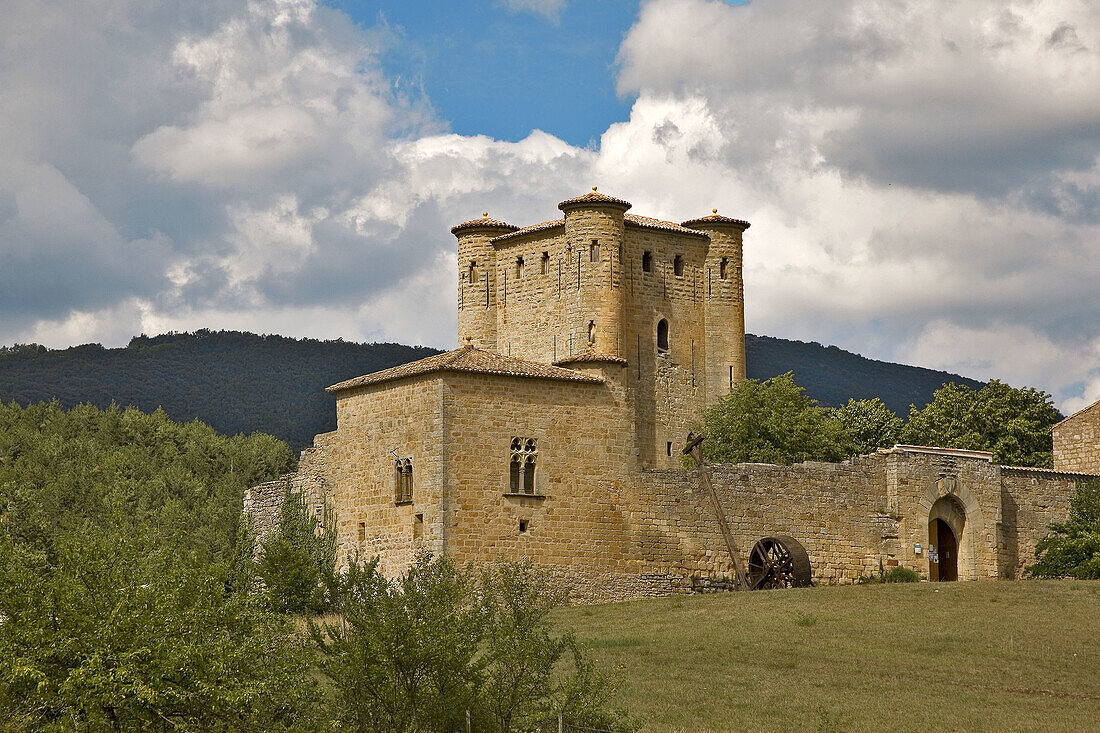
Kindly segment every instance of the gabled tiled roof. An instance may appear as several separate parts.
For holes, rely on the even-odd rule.
[[[594,186],[593,190],[587,194],[565,200],[559,203],[558,208],[563,210],[572,206],[587,204],[604,204],[618,207],[624,210],[628,209],[633,205],[624,200],[607,196],[598,192]]]
[[[512,232],[497,236],[489,240],[493,243],[507,240],[536,232],[564,226],[564,218],[559,218],[520,228]]]
[[[746,229],[750,227],[750,223],[747,221],[728,217],[717,214],[716,208],[711,215],[682,222],[682,226],[686,227],[690,227],[694,225],[728,225]]]
[[[626,223],[635,225],[641,227],[675,232],[683,234],[706,237],[706,233],[685,227],[676,223],[638,215],[630,214],[625,214],[624,219]]]
[[[579,382],[600,383],[604,380],[597,377],[553,366],[483,350],[468,345],[448,352],[344,381],[326,388],[327,392],[337,392],[349,389],[431,372],[465,372]]]
[[[518,227],[505,222],[493,219],[488,217],[486,212],[481,218],[470,220],[457,225],[451,228],[451,233],[456,234],[460,231],[468,229],[479,228],[483,228],[506,229],[512,231],[518,229]]]

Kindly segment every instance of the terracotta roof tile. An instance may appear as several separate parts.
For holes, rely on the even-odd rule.
[[[600,383],[604,380],[597,377],[553,366],[483,350],[468,345],[448,352],[344,381],[326,388],[327,392],[335,392],[432,372],[465,372],[580,382]]]
[[[697,218],[682,222],[682,226],[686,227],[690,227],[694,225],[730,225],[746,229],[750,227],[750,223],[747,221],[724,216],[718,215],[716,209],[713,214],[708,216]]]
[[[685,227],[676,223],[638,215],[630,214],[625,214],[624,219],[627,223],[646,228],[656,229],[706,237],[706,233]]]
[[[624,200],[607,196],[598,192],[594,186],[592,191],[584,195],[564,200],[558,204],[558,208],[562,210],[574,206],[588,204],[604,204],[622,208],[624,211],[632,206],[630,203]]]
[[[512,232],[497,236],[489,240],[493,243],[504,241],[524,235],[557,227],[564,226],[564,218],[559,218],[520,228]]]
[[[505,222],[489,218],[487,213],[480,218],[467,221],[450,228],[451,234],[456,234],[460,231],[468,229],[481,228],[488,228],[514,230],[518,229],[518,227]]]
[[[584,353],[570,356],[559,359],[553,363],[557,366],[574,363],[614,363],[624,365],[628,363],[626,359],[617,356],[595,353]]]
[[[1037,473],[1073,476],[1094,477],[1097,475],[1088,473],[1055,469],[1017,466],[1002,465],[1002,470],[1022,472],[1037,472]]]

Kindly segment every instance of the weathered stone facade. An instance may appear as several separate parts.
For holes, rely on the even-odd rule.
[[[313,507],[335,511],[340,561],[377,556],[385,573],[400,574],[421,547],[466,563],[525,558],[546,566],[573,585],[577,601],[613,600],[688,591],[694,579],[732,575],[731,563],[714,511],[695,471],[680,467],[680,448],[704,409],[744,376],[744,322],[741,250],[745,222],[716,215],[677,224],[625,214],[630,204],[595,192],[560,204],[565,218],[522,229],[486,217],[454,227],[460,251],[459,334],[468,343],[455,351],[333,385],[338,427],[307,451],[294,482]],[[1077,474],[997,466],[988,453],[900,446],[839,464],[710,466],[709,472],[731,532],[744,553],[763,536],[788,533],[806,546],[816,582],[841,583],[899,564],[936,577],[945,564],[929,562],[939,536],[953,539],[945,552],[960,579],[1016,578],[1051,521],[1065,517]],[[248,500],[258,516],[270,491],[257,486]]]
[[[1053,441],[1054,465],[1056,469],[1100,474],[1100,402],[1096,402],[1061,421],[1053,429]]]

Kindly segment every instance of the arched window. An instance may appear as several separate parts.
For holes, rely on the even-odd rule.
[[[468,272],[468,281],[472,284],[478,282],[478,269],[476,261],[472,260],[469,265]]]
[[[594,321],[590,321],[588,325],[588,340],[589,344],[595,344],[596,340],[596,327]]]
[[[722,258],[720,262],[720,267],[719,267],[721,279],[728,279],[728,258]]]
[[[657,345],[658,351],[665,352],[669,351],[669,326],[667,320],[661,319],[657,325]]]
[[[513,455],[511,460],[510,469],[509,492],[515,494],[520,492],[520,484],[521,462],[519,455]]]
[[[644,251],[642,257],[642,266],[643,272],[652,272],[653,267],[652,262],[652,252],[648,251]]]
[[[600,247],[598,239],[593,239],[590,245],[590,262],[595,263],[600,262]]]
[[[524,266],[524,260],[522,256],[519,256],[516,261],[516,278],[518,279],[523,276]]]
[[[543,252],[541,260],[541,274],[545,275],[549,273],[549,268],[550,256],[548,252]]]
[[[684,270],[684,263],[682,255],[675,255],[674,260],[674,275],[678,277],[683,276]]]
[[[523,489],[524,493],[531,494],[535,494],[535,465],[536,467],[535,457],[532,455],[527,457],[524,468],[524,485]]]

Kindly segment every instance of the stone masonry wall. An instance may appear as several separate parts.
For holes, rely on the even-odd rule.
[[[1100,475],[1100,401],[1063,420],[1053,428],[1053,441],[1054,469],[1061,471],[1080,472]]]
[[[1068,516],[1070,501],[1078,481],[1093,477],[1068,474],[1045,470],[1010,467],[1002,467],[1002,480],[1004,488],[1002,512],[1003,529],[1002,550],[1002,577],[1021,578],[1022,570],[1035,562],[1035,547],[1038,540],[1050,534],[1050,523],[1065,521]]]
[[[244,513],[250,517],[258,545],[278,528],[283,502],[287,489],[301,496],[307,508],[323,527],[326,521],[326,513],[333,510],[333,483],[328,473],[332,468],[330,458],[336,439],[336,431],[315,435],[313,446],[302,451],[297,472],[248,488],[244,498]]]

